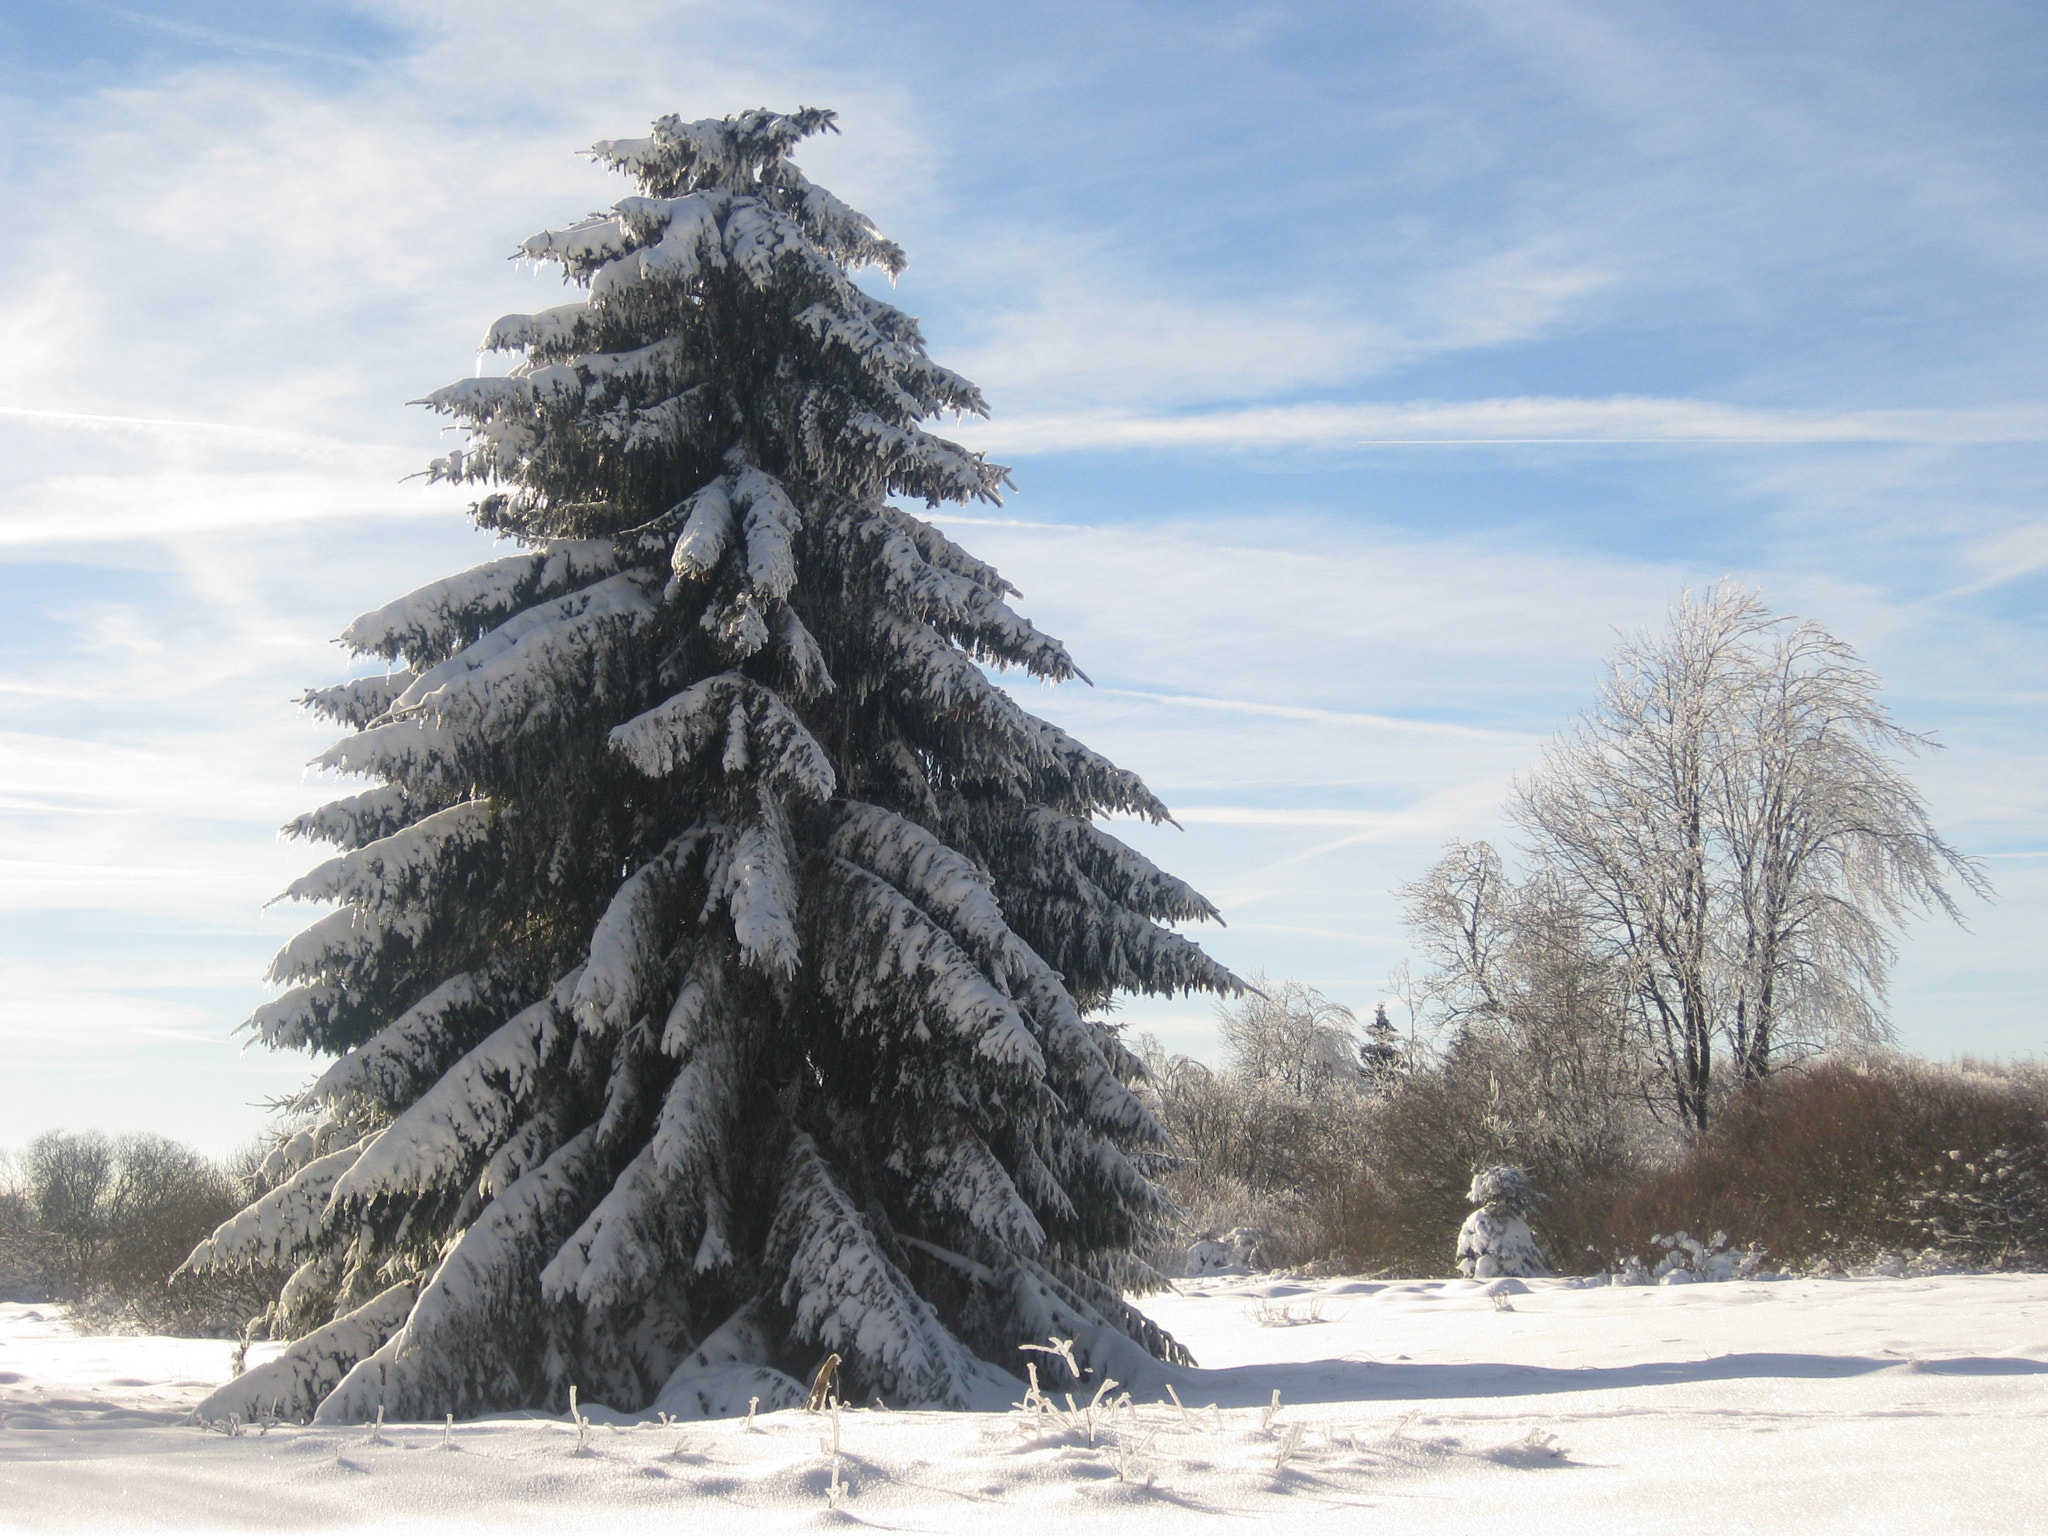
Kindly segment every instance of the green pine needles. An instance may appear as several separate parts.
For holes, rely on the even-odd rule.
[[[1138,1064],[1090,1013],[1117,991],[1235,990],[1236,979],[1165,925],[1216,916],[1207,900],[1101,830],[1101,814],[1167,815],[1138,779],[1017,706],[984,665],[1058,682],[1080,675],[1063,647],[1008,607],[1003,578],[889,499],[996,502],[1006,471],[920,425],[940,413],[985,413],[976,388],[928,359],[915,322],[850,280],[863,265],[897,273],[904,255],[787,158],[829,112],[657,122],[651,137],[596,145],[642,192],[520,249],[586,291],[578,302],[497,322],[485,345],[522,354],[509,376],[461,380],[425,401],[470,432],[430,475],[487,488],[474,516],[524,548],[357,619],[343,639],[394,670],[306,696],[349,733],[318,764],[374,783],[287,828],[341,849],[287,894],[337,906],[279,953],[272,978],[290,988],[249,1022],[263,1043],[339,1056],[299,1099],[300,1127],[271,1158],[276,1188],[200,1245],[191,1267],[295,1263],[270,1320],[290,1349],[215,1393],[206,1417],[262,1408],[331,1421],[420,1418],[583,1400],[690,1416],[801,1404],[815,1362],[837,1352],[850,1396],[954,1407],[1007,1405],[1022,1344],[1071,1337],[1084,1370],[1132,1382],[1185,1354],[1123,1301],[1165,1202],[1148,1177],[1165,1137],[1130,1085]]]

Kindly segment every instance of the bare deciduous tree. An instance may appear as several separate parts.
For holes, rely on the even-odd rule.
[[[1674,607],[1666,634],[1628,639],[1611,660],[1596,707],[1550,748],[1538,772],[1518,788],[1508,807],[1536,866],[1581,916],[1594,949],[1625,974],[1633,1010],[1657,1059],[1669,1107],[1684,1125],[1705,1127],[1720,1083],[1716,1046],[1726,1042],[1734,1081],[1759,1079],[1786,1059],[1830,1043],[1884,1038],[1884,980],[1894,953],[1889,932],[1916,909],[1959,915],[1945,883],[1951,876],[1976,895],[1990,893],[1981,871],[1934,832],[1924,801],[1893,759],[1934,745],[1894,725],[1878,696],[1878,681],[1847,646],[1813,624],[1772,616],[1755,594],[1724,583],[1702,598],[1687,594]]]
[[[1490,1153],[1540,1166],[1553,1179],[1610,1175],[1626,1161],[1644,1115],[1642,1060],[1628,1025],[1627,971],[1594,942],[1585,917],[1556,878],[1544,871],[1519,885],[1508,876],[1495,849],[1482,843],[1453,843],[1425,877],[1401,888],[1410,930],[1430,968],[1416,986],[1418,1008],[1441,1042],[1438,1071],[1476,1108]]]
[[[1231,1071],[1251,1082],[1272,1083],[1297,1096],[1313,1099],[1334,1092],[1357,1088],[1362,1074],[1352,1010],[1329,1001],[1318,990],[1293,980],[1275,984],[1259,972],[1249,995],[1216,1008],[1220,1029],[1231,1056]]]

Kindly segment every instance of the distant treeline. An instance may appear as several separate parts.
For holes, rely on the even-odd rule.
[[[1170,1273],[1188,1244],[1235,1227],[1264,1234],[1258,1258],[1272,1267],[1320,1262],[1353,1271],[1448,1275],[1475,1168],[1519,1164],[1545,1198],[1531,1220],[1553,1268],[1587,1274],[1658,1259],[1657,1235],[1725,1231],[1734,1246],[1763,1248],[1771,1268],[1854,1267],[1906,1255],[1983,1268],[2048,1268],[2048,1070],[2032,1066],[1944,1065],[1885,1050],[1820,1056],[1746,1085],[1730,1084],[1711,1126],[1695,1135],[1653,1111],[1596,1031],[1459,1028],[1434,1041],[1399,1036],[1382,1018],[1364,1029],[1308,987],[1258,980],[1261,993],[1222,1014],[1228,1062],[1221,1070],[1150,1049],[1150,1094],[1180,1158],[1162,1176],[1183,1212],[1173,1242],[1153,1256]]]
[[[64,1302],[88,1329],[234,1337],[274,1296],[280,1275],[170,1276],[199,1240],[261,1192],[261,1146],[219,1162],[161,1135],[141,1133],[113,1137],[93,1130],[45,1132],[16,1153],[0,1153],[0,1300]]]

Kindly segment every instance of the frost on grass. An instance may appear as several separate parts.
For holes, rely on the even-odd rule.
[[[1095,1012],[1117,992],[1231,991],[1239,983],[1175,928],[1215,909],[1104,830],[1108,815],[1168,816],[1140,779],[1024,709],[988,672],[1079,682],[1073,659],[1014,606],[1015,587],[900,503],[997,502],[1008,471],[928,429],[934,417],[986,409],[975,387],[928,357],[916,322],[855,282],[860,266],[900,270],[903,254],[789,158],[832,114],[810,110],[659,124],[595,152],[640,183],[632,196],[520,247],[580,290],[575,302],[498,320],[485,344],[516,355],[505,377],[459,379],[422,402],[466,432],[427,477],[476,489],[475,520],[517,550],[361,616],[342,640],[386,670],[310,692],[307,706],[348,731],[315,766],[365,781],[287,828],[338,849],[286,895],[338,906],[281,949],[271,976],[285,990],[246,1026],[259,1042],[338,1058],[299,1097],[280,1190],[220,1229],[194,1264],[294,1263],[270,1325],[302,1337],[289,1399],[324,1420],[469,1412],[581,1402],[704,1414],[773,1402],[833,1351],[850,1399],[957,1405],[1014,1400],[1020,1344],[1071,1338],[1079,1371],[1139,1383],[1186,1353],[1124,1301],[1170,1211],[1146,1173],[1165,1138],[1131,1085],[1137,1063]]]

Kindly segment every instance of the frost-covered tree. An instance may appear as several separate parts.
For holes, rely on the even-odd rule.
[[[1629,977],[1633,1009],[1655,1057],[1672,1117],[1693,1131],[1704,1129],[1727,1082],[1754,1082],[1802,1056],[1833,1045],[1882,1042],[1889,1034],[1883,1005],[1895,931],[1916,912],[1960,916],[1947,882],[1988,897],[1982,867],[1944,842],[1899,760],[1936,744],[1892,722],[1875,676],[1848,647],[1816,625],[1772,615],[1755,594],[1725,583],[1706,594],[1681,597],[1664,634],[1632,637],[1610,658],[1597,705],[1550,747],[1540,768],[1516,789],[1508,808],[1533,857],[1577,912],[1597,950]]]
[[[1148,1175],[1163,1132],[1128,1086],[1138,1063],[1090,1012],[1117,991],[1233,990],[1234,979],[1166,925],[1215,916],[1210,903],[1102,830],[1102,815],[1167,816],[1139,779],[1018,706],[983,670],[1012,667],[1053,684],[1080,676],[1063,646],[1014,612],[1001,576],[893,501],[996,502],[1006,471],[920,425],[938,414],[985,411],[975,387],[928,359],[916,323],[851,280],[853,269],[901,270],[902,251],[795,167],[789,152],[833,116],[811,110],[654,125],[652,136],[594,147],[640,193],[520,248],[584,291],[573,303],[496,322],[483,345],[519,356],[508,376],[462,379],[424,402],[469,429],[430,477],[488,488],[473,516],[522,549],[355,620],[343,641],[392,669],[308,694],[310,707],[351,730],[317,765],[372,782],[287,828],[342,849],[287,893],[337,908],[283,948],[271,975],[290,988],[248,1023],[264,1044],[339,1056],[297,1101],[306,1123],[272,1157],[278,1186],[200,1245],[194,1267],[292,1261],[272,1324],[292,1348],[215,1395],[206,1416],[259,1406],[336,1421],[559,1404],[567,1397],[696,1413],[802,1401],[801,1378],[833,1351],[852,1395],[927,1405],[1006,1402],[1021,1343],[1071,1337],[1084,1368],[1129,1381],[1184,1353],[1123,1300],[1164,1203]]]

